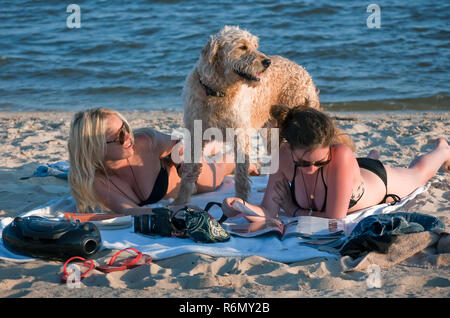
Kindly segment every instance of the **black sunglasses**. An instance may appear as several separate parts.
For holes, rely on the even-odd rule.
[[[310,162],[312,161],[307,161],[300,159],[297,161],[296,161],[293,159],[293,161],[296,167],[308,167],[312,166],[321,167],[325,166],[331,162],[332,158],[331,151],[331,147],[329,150],[329,159],[325,160]],[[293,158],[292,152],[291,153],[291,154]]]
[[[105,142],[108,144],[110,143],[114,143],[118,142],[121,145],[123,145],[125,141],[126,132],[127,133],[129,133],[129,131],[127,127],[123,121],[122,124],[122,125],[119,130],[117,134],[117,136],[114,140]]]

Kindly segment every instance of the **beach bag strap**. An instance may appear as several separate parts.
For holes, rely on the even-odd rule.
[[[222,205],[222,204],[218,202],[210,201],[212,202],[208,202],[205,207],[204,210],[208,212],[211,208],[212,207],[215,205],[219,206],[221,209]]]
[[[215,205],[219,206],[222,210],[222,203],[211,201],[213,202],[208,202],[205,207],[204,210],[207,212]],[[221,218],[217,221],[220,225],[221,224],[229,218],[223,214],[223,212]]]

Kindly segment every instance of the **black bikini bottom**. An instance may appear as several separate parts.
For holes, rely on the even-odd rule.
[[[370,171],[377,175],[383,182],[385,184],[386,190],[386,194],[382,201],[379,204],[385,203],[388,198],[390,197],[395,201],[391,204],[393,205],[401,200],[399,196],[394,194],[388,194],[387,191],[387,175],[386,170],[383,164],[378,160],[370,158],[357,158],[357,160],[359,167]]]

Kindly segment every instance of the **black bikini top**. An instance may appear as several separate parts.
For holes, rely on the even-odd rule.
[[[138,204],[139,206],[143,206],[148,204],[152,204],[157,202],[161,200],[166,195],[168,188],[168,174],[167,170],[163,167],[161,167],[161,168],[158,175],[153,187],[152,191],[147,199],[143,201]]]
[[[294,170],[294,175],[290,185],[291,196],[293,201],[300,209],[307,210],[299,205],[296,199],[295,192],[295,180],[297,167],[295,167]],[[324,179],[323,172],[323,167],[321,167],[320,170],[321,175],[325,190],[325,196],[322,208],[316,211],[320,212],[325,212],[327,197],[327,186]],[[362,194],[361,195],[357,200],[351,199],[350,200],[348,208],[349,209],[356,205],[361,198]],[[313,206],[312,209],[315,209],[315,206]]]
[[[290,185],[291,196],[294,203],[301,208],[299,209],[309,210],[304,208],[299,205],[296,199],[295,192],[295,180],[297,168],[296,166],[294,169],[294,175]],[[327,195],[327,188],[326,184],[324,180],[323,171],[323,167],[320,167],[322,179],[325,189],[325,199],[322,207],[319,211],[318,209],[319,212],[324,212],[325,210]],[[315,207],[310,207],[313,208]]]

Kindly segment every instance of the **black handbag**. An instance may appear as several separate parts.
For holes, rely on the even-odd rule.
[[[230,239],[230,234],[219,224],[226,218],[222,217],[218,222],[208,214],[208,210],[214,205],[222,205],[214,201],[207,204],[204,210],[196,211],[190,208],[186,207],[176,211],[172,211],[166,208],[155,208],[152,215],[140,215],[134,217],[134,232],[149,235],[159,235],[169,237],[171,236],[184,238],[188,237],[200,243],[213,243],[224,242]],[[181,213],[182,219],[176,216]]]
[[[33,257],[44,258],[59,260],[65,260],[73,256],[90,257],[96,253],[101,245],[101,239],[100,232],[94,224],[89,222],[83,223],[64,220],[57,220],[35,216],[17,217],[7,226],[3,230],[2,237],[5,247],[12,252]]]

